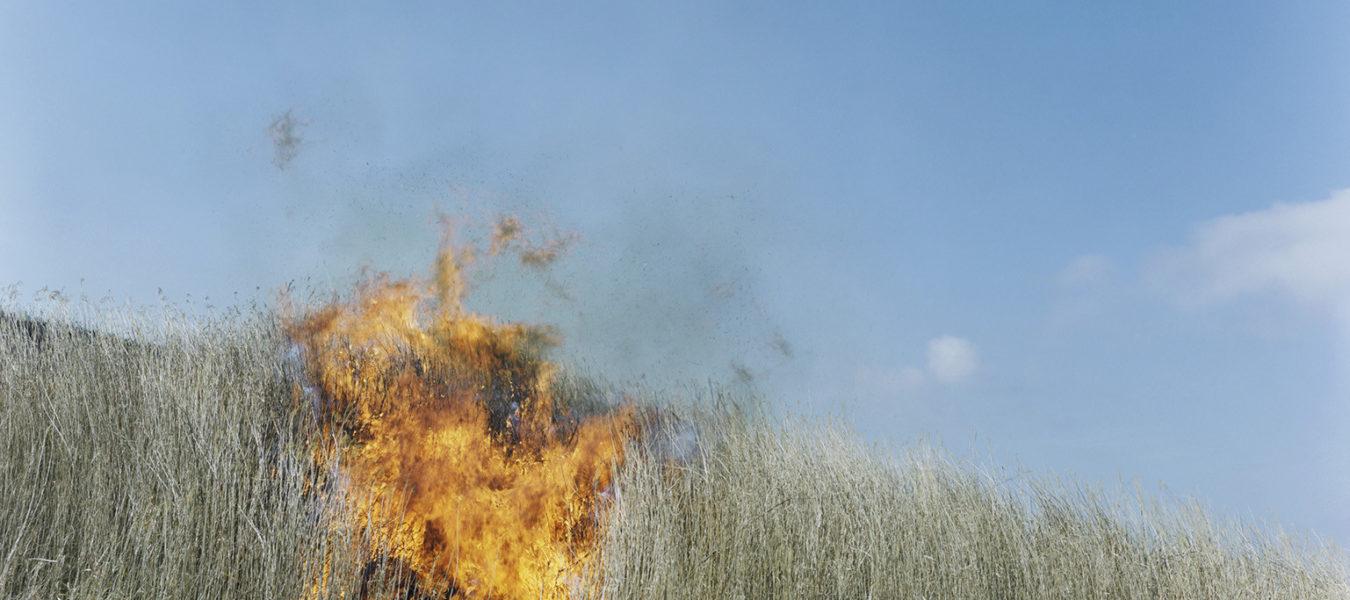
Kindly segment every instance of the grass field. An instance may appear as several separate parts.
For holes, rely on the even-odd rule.
[[[1216,524],[1198,508],[1085,491],[1074,485],[1005,479],[920,448],[898,457],[878,452],[832,424],[766,419],[760,410],[724,400],[692,408],[663,407],[627,453],[604,513],[598,557],[571,586],[576,597],[641,598],[1350,598],[1342,553],[1241,524]],[[88,328],[16,318],[0,316],[0,598],[326,598],[405,597],[404,577],[357,525],[342,517],[343,489],[313,430],[310,407],[293,399],[297,375],[287,356],[290,346],[271,312],[232,313],[212,319],[150,318],[86,310],[78,321],[102,325]]]

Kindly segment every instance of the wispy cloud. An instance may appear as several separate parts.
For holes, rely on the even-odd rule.
[[[1334,319],[1350,341],[1350,190],[1342,190],[1321,201],[1291,204],[1278,204],[1268,209],[1225,216],[1200,224],[1186,245],[1168,253],[1149,269],[1150,276],[1188,305],[1204,305],[1235,300],[1246,296],[1267,295],[1285,299],[1296,305]]]
[[[924,386],[927,377],[922,369],[910,366],[899,368],[878,368],[862,365],[855,370],[855,383],[864,394],[877,394],[888,397],[909,395],[918,391]]]
[[[1073,257],[1055,276],[1056,292],[1048,317],[1049,331],[1063,333],[1102,324],[1107,312],[1122,292],[1116,278],[1116,267],[1113,260],[1100,254],[1085,254]]]
[[[1113,269],[1111,261],[1107,257],[1096,254],[1086,254],[1074,258],[1060,272],[1057,278],[1060,285],[1067,288],[1079,288],[1099,285],[1110,279]]]

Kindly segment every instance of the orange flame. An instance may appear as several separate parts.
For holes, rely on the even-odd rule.
[[[468,596],[561,598],[593,554],[604,492],[610,486],[612,469],[622,459],[624,438],[633,430],[632,412],[626,408],[607,416],[573,419],[555,400],[555,365],[544,358],[558,337],[546,327],[498,323],[464,309],[465,269],[473,254],[455,250],[446,237],[431,281],[395,280],[383,275],[367,279],[348,302],[337,301],[288,323],[288,332],[301,350],[307,375],[318,389],[324,423],[346,433],[351,442],[341,456],[354,501],[352,518],[370,525],[394,555],[417,575],[419,586]]]

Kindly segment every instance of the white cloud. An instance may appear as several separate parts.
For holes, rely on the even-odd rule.
[[[974,345],[966,339],[949,335],[945,335],[928,341],[928,372],[937,380],[944,383],[955,383],[968,379],[978,367],[978,358]]]
[[[878,368],[861,364],[855,371],[855,383],[863,393],[887,396],[907,396],[921,392],[933,382],[941,384],[956,384],[967,380],[979,367],[978,355],[971,341],[958,337],[945,335],[930,340],[927,345],[927,368],[922,368],[910,365]]]
[[[1279,204],[1267,209],[1222,217],[1203,223],[1196,229],[1187,245],[1163,258],[1152,270],[1153,276],[1178,293],[1187,303],[1202,304],[1226,301],[1249,295],[1264,294],[1282,297],[1336,319],[1350,336],[1350,190],[1343,190],[1322,201],[1293,204]]]
[[[898,372],[897,379],[899,386],[906,390],[914,390],[920,388],[925,383],[926,377],[924,373],[921,369],[912,366],[908,366],[903,368]]]

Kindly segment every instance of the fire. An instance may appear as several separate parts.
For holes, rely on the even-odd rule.
[[[307,376],[317,391],[323,423],[349,440],[340,457],[353,499],[351,518],[366,524],[417,577],[419,587],[469,596],[516,598],[563,597],[594,553],[599,517],[613,468],[623,459],[623,442],[633,428],[631,411],[624,409],[608,415],[572,419],[558,402],[554,381],[558,368],[545,357],[558,335],[546,327],[496,322],[464,308],[465,272],[474,255],[451,245],[447,237],[437,259],[434,277],[427,280],[374,276],[359,285],[353,297],[290,320],[287,330],[301,351]],[[514,220],[507,222],[513,238],[520,227]],[[494,243],[493,255],[511,240]]]

